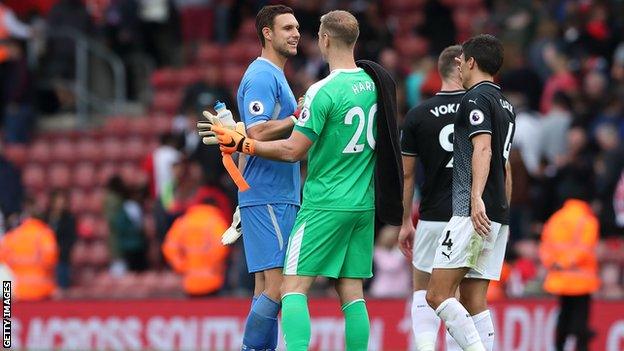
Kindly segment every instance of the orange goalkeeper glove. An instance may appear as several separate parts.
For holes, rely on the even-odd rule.
[[[255,140],[247,137],[245,131],[245,127],[242,122],[238,122],[235,130],[233,130],[215,125],[211,126],[211,131],[214,132],[219,143],[220,149],[223,153],[231,154],[238,151],[247,154],[251,155],[255,154]]]

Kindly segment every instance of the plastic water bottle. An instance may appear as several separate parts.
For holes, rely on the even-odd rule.
[[[227,110],[226,104],[220,101],[217,101],[214,107],[215,111],[217,112],[217,116],[222,124],[223,126],[232,127],[236,126],[236,123],[233,117],[233,116],[232,112],[228,109]]]

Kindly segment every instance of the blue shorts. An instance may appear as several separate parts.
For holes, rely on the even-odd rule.
[[[286,248],[290,234],[295,222],[296,216],[299,206],[288,204],[269,204],[265,205],[260,205],[244,207],[240,208],[241,221],[245,254],[249,273],[259,272],[270,269],[283,267]]]

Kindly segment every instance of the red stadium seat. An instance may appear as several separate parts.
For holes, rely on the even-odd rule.
[[[114,117],[108,117],[105,123],[103,130],[105,134],[110,135],[120,136],[124,136],[128,133],[129,129],[128,127],[130,123],[128,116],[116,116]]]
[[[7,144],[4,148],[3,152],[5,157],[17,167],[21,168],[26,163],[28,156],[28,151],[26,146],[22,144]]]
[[[181,69],[176,72],[177,78],[175,89],[183,89],[187,86],[195,83],[203,79],[202,71],[201,67],[195,66],[187,67]]]
[[[72,180],[72,175],[70,169],[66,164],[62,163],[55,163],[49,168],[47,181],[50,187],[55,188],[67,189],[70,185]]]
[[[105,193],[105,189],[101,188],[97,188],[87,194],[86,198],[85,205],[86,210],[92,213],[100,214],[103,213],[103,209]]]
[[[124,158],[127,160],[135,161],[139,161],[145,157],[149,151],[145,140],[137,137],[134,137],[127,140],[124,145],[124,151],[125,149]]]
[[[39,191],[43,190],[46,186],[46,181],[47,181],[44,169],[43,167],[37,164],[33,163],[26,166],[22,174],[22,180],[25,187],[33,191]]]
[[[95,216],[90,214],[86,214],[88,215],[83,215],[78,217],[77,224],[77,233],[79,237],[86,238],[92,238],[95,232],[96,222]]]
[[[123,145],[120,139],[112,137],[106,137],[100,144],[101,151],[105,160],[112,161],[116,161],[120,159],[124,153]]]
[[[239,27],[237,37],[237,41],[242,41],[255,42],[257,47],[258,41],[258,37],[255,24],[255,19],[251,18],[246,18],[243,22]]]
[[[76,145],[78,159],[82,161],[99,162],[102,160],[102,155],[100,147],[97,142],[90,138],[83,138],[78,141]]]
[[[115,163],[111,162],[107,162],[107,163],[102,164],[99,168],[97,172],[97,184],[102,187],[106,185],[109,179],[116,174],[118,174],[119,168]]]
[[[96,176],[96,171],[94,165],[91,163],[86,162],[82,162],[75,167],[73,173],[73,184],[83,188],[91,188],[95,185],[97,181]]]
[[[45,163],[50,162],[51,154],[50,143],[43,139],[39,139],[32,144],[28,151],[27,157],[30,162],[41,163]]]
[[[177,73],[174,69],[170,68],[163,68],[153,72],[150,78],[150,81],[154,89],[170,89],[175,87],[177,83]]]
[[[222,59],[223,55],[222,51],[223,47],[219,45],[207,43],[203,43],[199,48],[197,52],[196,60],[198,64],[203,65],[209,64],[216,65],[220,63]]]
[[[246,69],[246,66],[232,65],[228,65],[223,68],[222,72],[222,76],[223,84],[230,87],[235,87],[239,84]]]
[[[169,90],[165,91],[157,91],[154,95],[152,103],[152,108],[155,112],[164,113],[171,115],[175,114],[177,111],[181,102],[182,96],[182,92],[174,90]]]
[[[76,150],[75,144],[67,138],[63,138],[56,141],[51,145],[52,160],[56,161],[71,162],[75,161],[78,156]]]
[[[73,214],[79,215],[84,212],[85,212],[87,208],[86,203],[87,205],[87,198],[84,191],[79,189],[73,189],[70,193],[70,209]]]

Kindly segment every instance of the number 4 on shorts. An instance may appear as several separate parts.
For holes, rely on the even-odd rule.
[[[450,230],[446,232],[446,234],[445,238],[443,241],[441,245],[443,246],[447,246],[447,249],[450,250],[451,250],[453,243],[451,238],[450,237]]]

